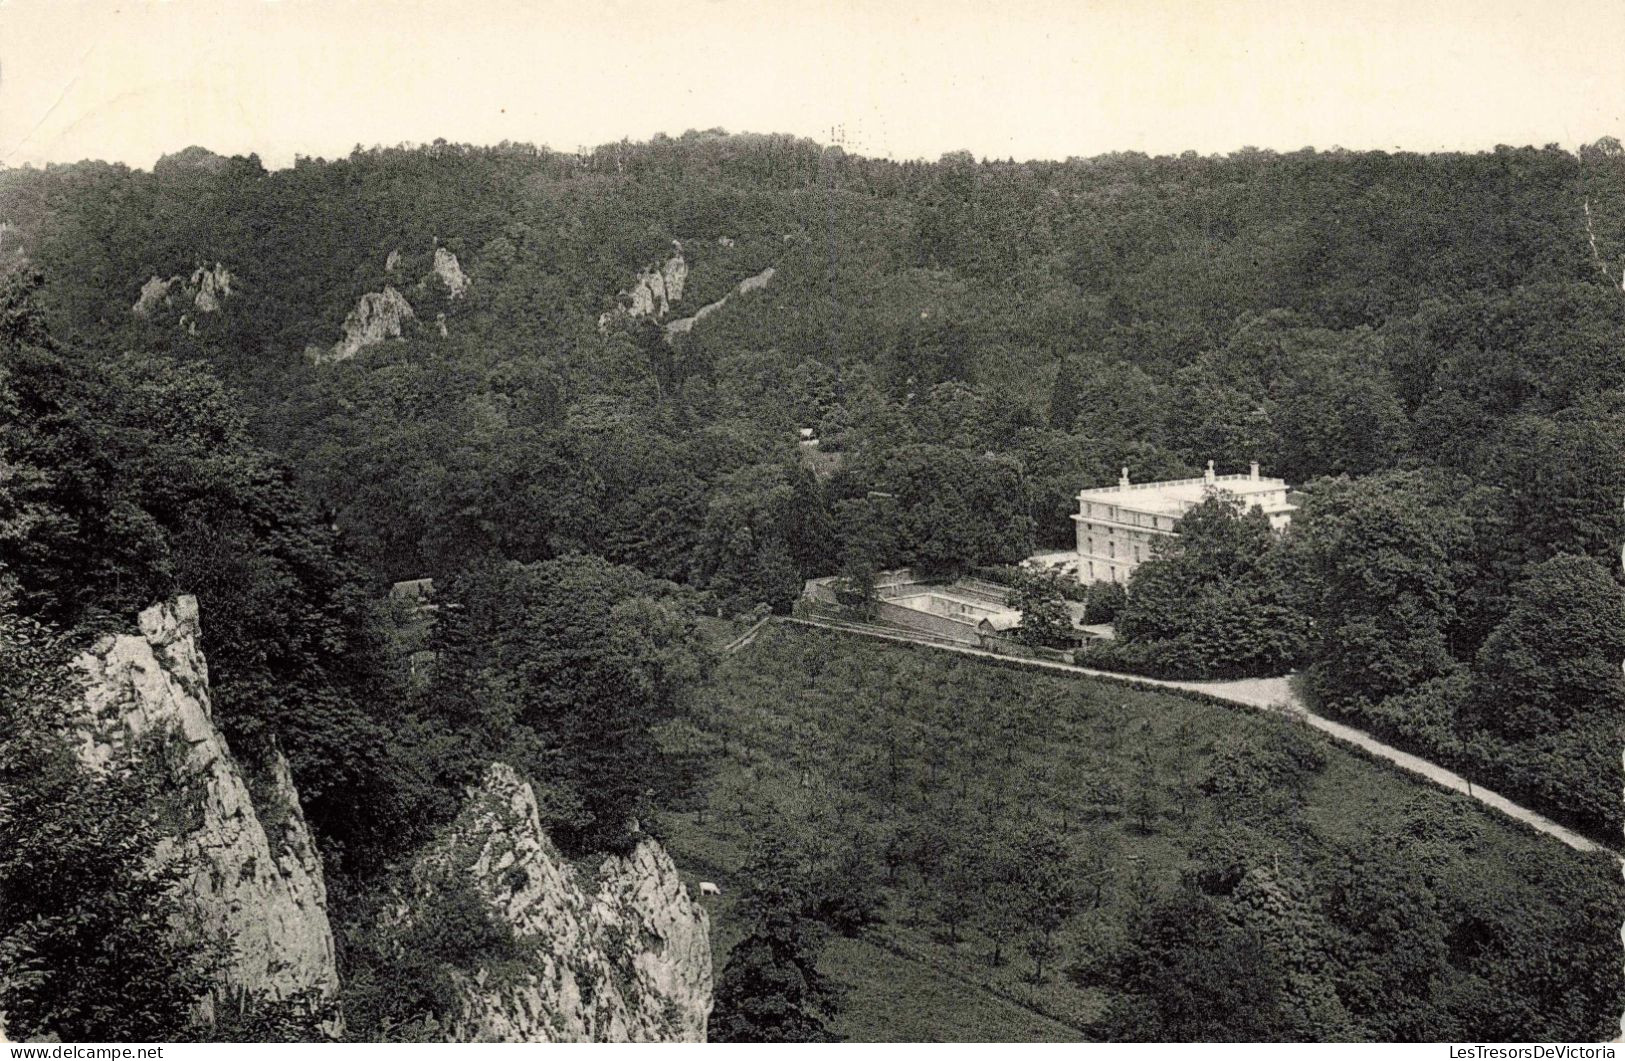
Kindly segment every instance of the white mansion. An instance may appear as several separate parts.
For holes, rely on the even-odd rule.
[[[1126,582],[1137,565],[1150,556],[1153,539],[1175,535],[1178,519],[1214,491],[1235,495],[1246,507],[1262,509],[1275,529],[1286,527],[1296,506],[1287,503],[1288,484],[1282,479],[1260,477],[1259,465],[1254,461],[1249,473],[1217,476],[1210,460],[1204,477],[1137,484],[1131,482],[1125,467],[1117,486],[1084,490],[1078,494],[1079,511],[1071,517],[1076,523],[1077,545],[1076,577],[1082,582],[1104,581]]]

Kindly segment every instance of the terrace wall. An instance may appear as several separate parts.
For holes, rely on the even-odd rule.
[[[920,631],[972,646],[979,646],[982,640],[978,628],[974,624],[931,613],[887,600],[876,601],[875,614],[877,619],[903,627]]]

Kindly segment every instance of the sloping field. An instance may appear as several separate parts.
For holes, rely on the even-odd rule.
[[[1260,985],[1244,999],[1221,1002],[1254,1022],[1213,1031],[1213,1035],[1307,1037],[1331,1027],[1348,1039],[1489,1037],[1585,1040],[1609,1034],[1621,1006],[1616,933],[1622,891],[1612,858],[1579,852],[1333,743],[1287,718],[829,631],[771,625],[723,664],[697,721],[711,770],[702,805],[668,813],[661,824],[679,862],[724,883],[725,900],[714,908],[719,964],[742,931],[727,900],[756,841],[770,830],[840,864],[855,890],[872,878],[879,898],[877,923],[827,949],[824,967],[850,989],[839,1030],[853,1040],[1155,1037],[1167,1001],[1145,982],[1177,983],[1186,995],[1225,990],[1223,983],[1188,984],[1212,971],[1184,968],[1176,947],[1150,980],[1134,981],[1120,962],[1187,908],[1210,912],[1243,946],[1262,946]],[[1067,916],[1041,946],[1024,926],[1011,924],[1036,864],[1062,866],[1071,887]],[[1034,838],[1059,845],[1022,865]]]

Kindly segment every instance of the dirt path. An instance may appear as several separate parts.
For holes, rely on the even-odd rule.
[[[1111,680],[1194,692],[1259,709],[1275,711],[1303,719],[1305,723],[1338,740],[1349,743],[1446,788],[1463,793],[1481,803],[1584,852],[1608,850],[1601,845],[1549,819],[1423,758],[1385,744],[1361,730],[1311,713],[1294,690],[1289,677],[1206,682],[1161,680],[1093,669],[1070,664],[1009,656],[983,649],[910,636],[907,632],[861,624],[785,617],[778,621],[812,626],[998,660],[1034,668],[1078,674]],[[730,652],[750,642],[743,637],[729,647]],[[745,635],[753,641],[760,624]]]
[[[722,653],[726,655],[731,655],[753,642],[765,624],[769,621],[768,617],[764,617],[738,637],[731,641],[721,649]]]

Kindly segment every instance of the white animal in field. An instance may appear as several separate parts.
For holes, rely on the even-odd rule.
[[[706,881],[699,882],[699,891],[702,896],[711,895],[716,896],[720,896],[720,889],[718,885],[712,882]]]

